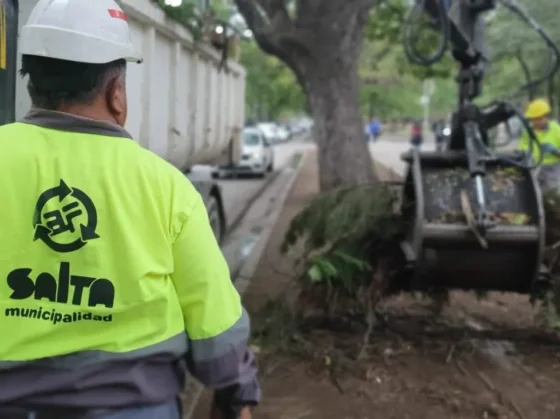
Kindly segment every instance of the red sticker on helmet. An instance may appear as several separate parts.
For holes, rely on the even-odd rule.
[[[114,9],[108,9],[108,11],[111,17],[114,18],[123,19],[121,20],[127,21],[127,17],[123,11]]]

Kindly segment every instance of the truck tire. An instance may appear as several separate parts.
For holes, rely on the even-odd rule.
[[[225,233],[225,217],[223,216],[219,201],[213,193],[206,201],[206,205],[209,221],[217,241],[221,244],[223,240]]]
[[[274,168],[274,163],[275,162],[271,161],[267,169],[267,170],[269,173],[273,172]]]

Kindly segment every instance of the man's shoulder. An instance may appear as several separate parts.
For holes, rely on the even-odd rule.
[[[170,188],[176,192],[181,190],[181,194],[196,194],[196,190],[186,175],[173,165],[157,154],[145,148],[138,146],[135,151],[139,158],[139,162],[143,167],[148,169],[161,186],[163,184],[169,185]]]
[[[29,124],[24,124],[20,122],[12,122],[14,123],[3,124],[5,125],[0,125],[0,135],[3,135],[9,133],[11,134],[15,131],[26,127]]]
[[[185,178],[184,174],[176,167],[170,163],[162,157],[150,150],[139,145],[135,148],[135,152],[142,163],[149,165],[152,169],[157,171],[156,173],[162,174],[174,178]]]
[[[551,130],[557,134],[560,135],[560,123],[559,123],[556,121],[550,121],[549,124]]]

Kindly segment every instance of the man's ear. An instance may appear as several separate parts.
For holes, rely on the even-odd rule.
[[[111,79],[107,85],[106,92],[106,99],[107,107],[109,111],[119,125],[124,126],[127,112],[126,93],[124,78],[120,75]]]

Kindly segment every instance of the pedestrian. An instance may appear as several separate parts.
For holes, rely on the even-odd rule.
[[[423,137],[422,126],[421,122],[415,121],[412,123],[411,130],[411,135],[410,139],[411,147],[419,151],[421,147],[423,142]]]
[[[230,277],[228,267],[212,231],[202,198],[183,174],[161,158],[138,145],[124,128],[127,114],[125,75],[127,62],[141,62],[131,42],[126,16],[114,0],[39,0],[20,34],[21,74],[29,77],[28,88],[33,108],[22,121],[0,127],[0,181],[5,200],[0,209],[0,227],[4,240],[0,244],[2,284],[0,288],[0,418],[71,419],[181,419],[179,395],[184,389],[186,369],[204,385],[215,389],[210,418],[249,418],[260,397],[254,356],[248,348],[249,320]]]
[[[560,190],[560,126],[557,122],[550,119],[551,108],[548,102],[543,99],[537,99],[528,104],[526,109],[525,116],[530,123],[537,138],[540,144],[540,149],[533,144],[533,159],[538,162],[542,152],[543,154],[542,164],[539,169],[538,178],[542,188],[546,190],[551,189]],[[521,136],[519,144],[519,149],[523,151],[529,151],[530,147],[530,137],[526,130]]]
[[[373,142],[377,141],[380,135],[381,131],[381,125],[380,121],[376,118],[373,118],[369,125],[369,131]]]

